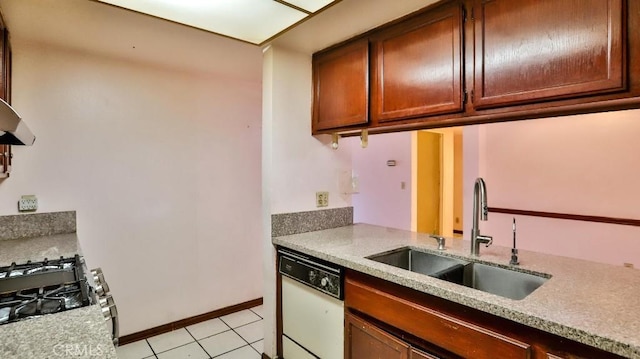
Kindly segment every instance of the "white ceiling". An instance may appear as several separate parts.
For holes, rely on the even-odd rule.
[[[334,2],[334,0],[194,0],[95,0],[102,2],[208,31],[255,44],[260,44]]]
[[[245,79],[253,81],[261,81],[262,52],[260,47],[161,19],[92,0],[0,0],[0,8],[11,34],[13,45],[27,41],[133,61],[147,62],[189,71],[223,74],[230,79]],[[283,34],[270,43],[309,54],[358,34],[435,2],[437,0],[342,0]],[[313,0],[291,0],[290,3],[302,5]]]
[[[201,72],[221,74],[232,79],[262,81],[262,53],[259,47],[153,17],[88,0],[0,0],[0,8],[10,33],[14,50],[20,50],[20,43],[29,42],[70,49],[74,51],[97,54],[102,56],[146,63],[192,72]]]
[[[338,43],[388,22],[425,7],[439,0],[342,0],[341,2],[329,8],[276,38],[271,44],[310,54],[334,44]]]

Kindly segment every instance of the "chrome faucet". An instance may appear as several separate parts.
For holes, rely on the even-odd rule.
[[[479,224],[478,223],[479,219],[486,221],[488,214],[486,187],[484,180],[481,178],[477,178],[474,187],[473,210],[473,225],[471,231],[471,254],[477,256],[479,255],[479,248],[481,243],[486,245],[488,248],[492,243],[492,237],[480,234]]]

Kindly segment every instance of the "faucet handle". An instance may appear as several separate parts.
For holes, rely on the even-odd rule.
[[[436,235],[430,235],[430,237],[436,239],[438,244],[438,250],[443,250],[447,249],[445,247],[446,239],[443,237]]]
[[[477,241],[479,241],[480,243],[484,243],[488,248],[492,243],[493,239],[492,236],[482,235],[478,235],[477,237]]]

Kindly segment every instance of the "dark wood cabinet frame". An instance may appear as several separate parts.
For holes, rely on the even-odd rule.
[[[11,83],[12,61],[12,55],[9,37],[9,32],[5,25],[4,19],[0,13],[0,97],[8,103],[11,104]],[[0,179],[9,177],[11,169],[12,159],[12,149],[11,145],[0,145]]]
[[[515,358],[536,359],[559,358],[584,358],[617,359],[623,358],[605,351],[474,309],[352,270],[347,270],[345,282],[345,309],[346,313],[362,318],[379,330],[386,332],[416,348],[422,349],[438,358],[509,359]]]
[[[640,2],[624,0],[590,0],[607,11],[593,13],[598,18],[575,19],[575,23],[590,27],[590,22],[602,25],[604,15],[610,25],[606,28],[600,26],[600,33],[594,35],[594,48],[570,57],[554,60],[549,69],[551,75],[556,77],[543,78],[539,89],[522,89],[517,93],[511,93],[516,87],[504,85],[490,88],[492,92],[486,91],[494,81],[505,81],[501,74],[493,75],[485,72],[483,46],[498,46],[499,40],[495,38],[486,39],[482,33],[489,23],[495,25],[498,20],[505,23],[499,26],[518,30],[518,22],[491,17],[491,12],[484,14],[483,10],[491,9],[499,2],[517,4],[524,7],[524,1],[533,7],[545,2],[530,0],[516,2],[507,0],[444,0],[372,30],[343,43],[337,44],[314,55],[325,56],[347,44],[356,41],[372,41],[371,49],[376,50],[373,41],[388,32],[397,31],[405,26],[410,27],[422,18],[427,18],[439,12],[458,7],[462,9],[462,86],[463,110],[451,113],[420,115],[405,113],[394,119],[373,116],[373,110],[379,104],[369,103],[372,109],[367,122],[358,124],[337,122],[327,127],[313,127],[312,134],[339,133],[344,136],[358,135],[362,129],[368,128],[369,134],[498,122],[640,108]],[[535,71],[522,76],[538,76],[546,70],[541,68],[539,59],[532,58],[528,63],[516,63],[524,67],[531,65]],[[539,19],[541,26],[554,26],[565,22],[561,16]],[[559,10],[571,9],[571,0],[563,0],[556,3]],[[369,74],[375,79],[375,52],[370,51],[371,63]],[[608,53],[604,54],[595,50],[603,48],[605,39]],[[561,28],[556,31],[568,33],[572,28]],[[556,81],[566,81],[564,85],[554,86]],[[512,50],[514,45],[508,43],[504,45]],[[525,36],[528,29],[519,29]],[[586,70],[583,79],[580,69]],[[371,93],[376,82],[372,80]],[[594,64],[584,64],[593,59]],[[485,45],[484,40],[494,41]],[[541,39],[540,45],[544,48],[545,44]],[[378,95],[371,95],[372,101]]]

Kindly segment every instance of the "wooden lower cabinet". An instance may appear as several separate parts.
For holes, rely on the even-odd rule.
[[[345,359],[381,358],[480,359],[621,359],[622,357],[499,317],[354,271],[347,270],[345,281]]]
[[[405,359],[409,358],[409,345],[369,323],[353,315],[347,313],[345,316],[345,335],[347,339],[345,349],[345,359],[360,359],[364,358],[375,359]]]
[[[408,343],[385,331],[379,328],[374,324],[369,322],[362,318],[350,313],[346,313],[345,318],[345,334],[346,338],[345,353],[345,359],[440,359],[442,358],[424,352],[412,346]]]

